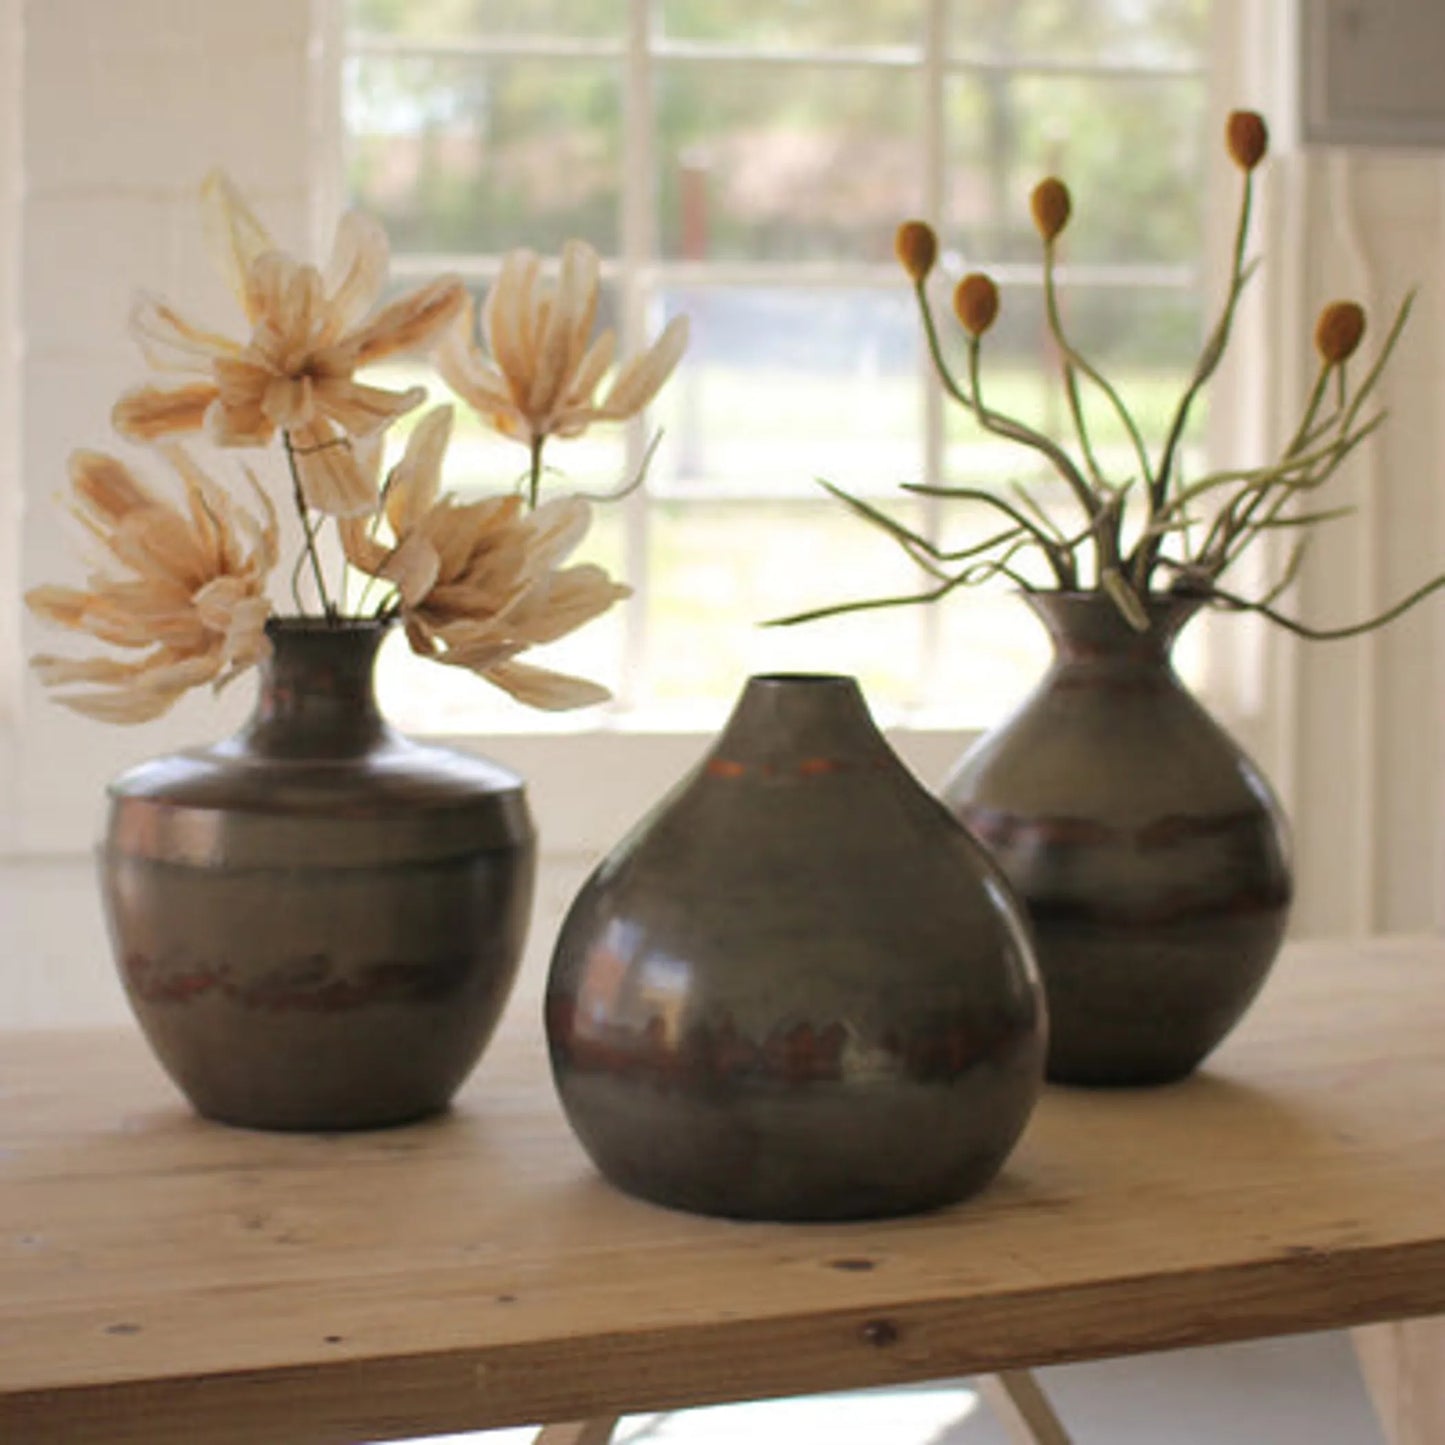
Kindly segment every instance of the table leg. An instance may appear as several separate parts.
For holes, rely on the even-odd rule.
[[[620,1417],[609,1417],[580,1422],[574,1422],[544,1426],[535,1438],[532,1445],[609,1445]]]
[[[1371,1326],[1352,1331],[1352,1339],[1387,1445],[1445,1445],[1445,1316],[1429,1319]]]
[[[981,1397],[1003,1424],[1013,1445],[1070,1445],[1070,1438],[1032,1373],[1026,1369],[976,1377],[975,1384]]]
[[[1072,1445],[1069,1437],[1032,1373],[1028,1371],[1009,1371],[977,1377],[975,1383],[981,1396],[1001,1421],[1015,1445]],[[533,1445],[610,1445],[618,1417],[545,1426],[534,1439]]]

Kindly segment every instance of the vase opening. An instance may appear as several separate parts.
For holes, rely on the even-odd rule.
[[[760,684],[769,685],[836,686],[840,684],[851,686],[855,683],[851,676],[840,674],[793,672],[756,674],[750,681]]]

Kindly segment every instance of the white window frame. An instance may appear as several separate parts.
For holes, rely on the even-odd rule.
[[[0,712],[0,851],[8,854],[73,853],[89,846],[97,834],[103,801],[96,782],[136,760],[227,731],[245,713],[249,691],[244,679],[218,707],[208,696],[183,703],[174,716],[142,729],[108,729],[61,712],[41,692],[23,666],[20,646],[12,635],[10,656],[0,649],[10,721]],[[661,729],[626,711],[589,720],[588,731],[451,738],[455,744],[492,753],[527,776],[547,850],[557,854],[591,853],[608,846],[703,751],[709,733]],[[315,239],[327,235],[341,204],[340,65],[343,17],[341,0],[309,0],[312,16],[310,136],[306,138]],[[644,299],[657,280],[701,280],[680,263],[651,263],[650,206],[630,205],[623,236],[624,257],[639,258],[629,283],[628,340],[634,343],[644,335]],[[926,781],[937,782],[973,735],[969,730],[911,725],[889,730],[895,744]],[[919,382],[926,387],[928,427],[927,475],[942,471],[942,405],[933,382]],[[640,146],[652,87],[636,84],[626,123],[630,146]],[[892,268],[838,267],[831,279],[879,286],[900,284]],[[935,140],[928,157],[928,209],[937,215],[941,203],[942,145]],[[645,77],[641,2],[633,0],[628,64]],[[946,68],[940,47],[923,70],[931,106],[941,106]],[[33,507],[48,505],[57,480],[24,482],[23,494]],[[18,555],[18,527],[0,511],[0,541]],[[631,568],[642,552],[641,502],[634,503]],[[786,63],[829,63],[827,54],[799,53]],[[630,438],[633,459],[640,458],[643,433],[640,425]],[[667,41],[660,55],[698,48]],[[883,64],[905,63],[898,52],[879,52]],[[930,0],[935,29],[942,24],[940,0]],[[747,268],[748,279],[767,279],[768,267]],[[1217,0],[1217,10],[1232,15],[1235,0]],[[69,761],[84,752],[85,767],[73,770]],[[23,495],[18,475],[8,497]],[[737,274],[718,268],[718,281]],[[77,444],[104,438],[76,436]]]
[[[656,67],[675,63],[732,63],[785,68],[889,69],[914,73],[924,96],[921,119],[922,213],[938,225],[944,212],[947,158],[946,91],[950,77],[999,69],[1098,78],[1209,80],[1210,66],[1117,64],[1099,60],[1007,63],[950,56],[947,29],[949,0],[924,0],[925,34],[913,45],[755,51],[751,47],[670,38],[659,32],[657,0],[627,0],[627,31],[622,40],[554,40],[477,36],[450,41],[347,36],[339,14],[331,38],[340,64],[352,55],[412,55],[426,57],[608,59],[624,67],[621,238],[619,258],[604,269],[621,286],[623,347],[635,351],[646,342],[651,297],[667,290],[779,285],[896,292],[904,283],[895,265],[837,262],[809,264],[671,260],[658,256],[653,179],[657,173],[652,105]],[[631,694],[646,651],[649,501],[714,500],[711,490],[695,486],[680,492],[655,483],[625,501],[624,574],[639,598],[626,612],[622,686],[611,710],[597,714],[593,727],[619,733],[656,732],[657,723]],[[1070,278],[1079,282],[1182,291],[1202,284],[1201,267],[1122,264],[1070,267]],[[920,348],[918,373],[923,431],[919,479],[935,485],[945,481],[945,407],[942,392]],[[497,273],[501,257],[449,254],[395,255],[392,273],[422,279],[446,270],[459,273],[477,290],[486,287]],[[914,615],[921,634],[921,672],[934,675],[943,663],[939,608],[921,608]],[[626,426],[626,470],[632,475],[642,462],[649,432],[646,418],[636,418]],[[1040,265],[995,265],[992,272],[1002,284],[1040,286]],[[904,714],[899,733],[938,731],[936,717]],[[935,497],[925,507],[925,524],[936,540],[946,510]],[[338,106],[333,144],[338,175],[343,167],[345,140]],[[970,737],[971,729],[952,728],[954,737]],[[746,500],[730,484],[727,498]]]

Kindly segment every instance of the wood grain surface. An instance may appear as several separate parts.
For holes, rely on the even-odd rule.
[[[1004,1174],[979,1198],[935,1215],[882,1224],[786,1227],[699,1219],[631,1201],[601,1182],[571,1138],[553,1100],[537,1019],[513,1016],[451,1115],[418,1126],[355,1136],[270,1136],[210,1125],[190,1116],[133,1033],[0,1035],[0,1441],[83,1445],[353,1442],[525,1422],[588,1420],[606,1413],[972,1374],[1162,1348],[1445,1312],[1445,945],[1394,939],[1370,945],[1290,950],[1245,1025],[1201,1076],[1148,1092],[1050,1090]]]

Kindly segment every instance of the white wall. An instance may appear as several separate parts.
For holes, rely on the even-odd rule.
[[[0,853],[21,860],[0,869],[0,1025],[111,1017],[118,1012],[84,852],[98,827],[103,781],[128,762],[228,728],[246,703],[244,682],[219,707],[203,696],[183,703],[172,720],[133,731],[101,728],[53,707],[23,673],[14,644],[20,587],[71,574],[61,520],[51,501],[72,446],[107,444],[110,402],[141,370],[123,329],[130,294],[141,283],[224,319],[228,301],[207,269],[192,204],[197,180],[214,163],[230,168],[286,243],[310,244],[318,107],[311,27],[327,0],[0,0]],[[1269,262],[1250,354],[1237,362],[1280,404],[1299,393],[1315,306],[1335,294],[1359,293],[1381,317],[1408,280],[1422,285],[1419,311],[1384,393],[1394,412],[1387,440],[1350,479],[1373,500],[1358,524],[1338,525],[1296,599],[1298,611],[1321,623],[1347,618],[1404,590],[1445,559],[1445,474],[1439,430],[1445,384],[1445,207],[1437,156],[1304,157],[1286,144],[1270,163],[1263,249]],[[1277,634],[1267,641],[1266,710],[1247,731],[1285,795],[1297,827],[1301,933],[1434,929],[1439,923],[1445,802],[1438,741],[1445,601],[1370,642],[1296,647]],[[678,773],[699,743],[632,739],[611,772],[638,771],[637,808],[599,803],[588,790],[602,755],[584,743],[565,758],[521,740],[499,740],[492,750],[532,777],[545,837],[561,854],[546,874],[533,951],[541,950],[581,865]],[[1269,85],[1240,73],[1240,101],[1276,107]],[[918,762],[925,779],[936,780],[953,745],[946,740]],[[18,293],[25,351],[18,361],[10,347]],[[12,550],[23,482],[23,566]],[[7,204],[23,166],[24,209]],[[5,84],[23,60],[24,86]],[[20,466],[4,454],[19,436]]]

